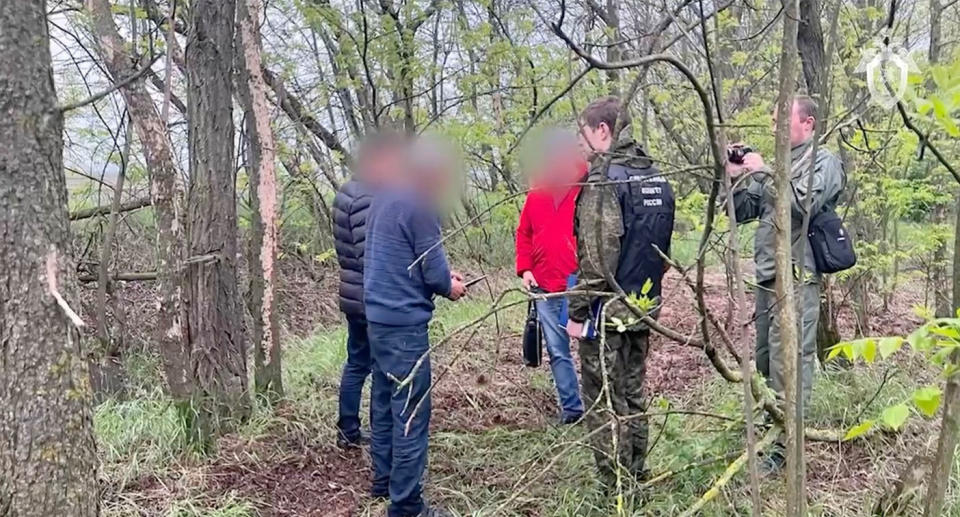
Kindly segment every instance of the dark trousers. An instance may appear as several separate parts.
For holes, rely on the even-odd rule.
[[[389,517],[419,516],[424,507],[422,496],[422,478],[426,467],[431,409],[429,388],[431,383],[431,365],[427,354],[429,349],[428,329],[426,324],[410,326],[392,326],[369,323],[373,363],[373,383],[371,399],[371,454],[373,466],[373,478],[372,493],[377,496],[389,494],[391,502],[388,512]],[[425,359],[413,375],[412,381],[399,390],[398,385],[405,380],[421,357]]]
[[[643,479],[648,436],[648,426],[646,417],[636,417],[647,410],[643,387],[645,375],[645,362],[648,350],[649,331],[631,331],[620,333],[607,331],[605,349],[601,352],[599,339],[581,341],[580,348],[584,402],[587,408],[591,408],[585,419],[588,429],[592,431],[601,426],[609,427],[612,416],[609,412],[604,387],[603,370],[600,363],[600,354],[604,353],[604,364],[613,412],[620,417],[632,416],[617,427],[618,437],[617,457],[613,455],[611,431],[603,430],[594,435],[590,441],[593,447],[601,482],[608,487],[613,486],[618,468],[638,481]]]
[[[361,434],[359,413],[363,386],[367,377],[371,372],[371,355],[367,324],[363,317],[347,316],[347,359],[343,369],[340,386],[339,401],[339,416],[337,424],[338,430],[343,439],[352,442],[359,441]]]

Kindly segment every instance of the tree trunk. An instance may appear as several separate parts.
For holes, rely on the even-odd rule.
[[[140,81],[134,81],[120,89],[142,146],[150,180],[150,194],[156,227],[157,279],[159,297],[156,339],[162,360],[170,394],[181,401],[191,396],[193,389],[189,366],[189,348],[185,330],[186,312],[183,303],[183,276],[184,242],[182,219],[183,184],[175,162],[170,134],[148,91]],[[130,56],[114,22],[109,0],[86,0],[85,5],[90,14],[91,28],[97,40],[100,53],[106,67],[116,82],[136,73]]]
[[[608,62],[616,62],[621,60],[622,56],[622,48],[619,17],[620,5],[619,0],[607,0],[603,18],[607,26],[608,39],[607,44],[606,58]],[[621,75],[618,69],[612,68],[607,71],[608,88],[610,95],[620,96],[621,88]]]
[[[281,350],[279,340],[279,325],[276,297],[277,270],[275,266],[277,254],[277,194],[275,164],[275,144],[270,122],[270,111],[267,96],[268,88],[262,74],[259,23],[262,8],[260,0],[240,0],[238,7],[239,38],[237,48],[243,51],[237,59],[239,74],[237,83],[239,96],[246,114],[248,144],[246,169],[249,175],[251,219],[251,232],[248,252],[249,286],[247,303],[252,317],[252,336],[255,366],[254,375],[256,392],[275,398],[283,395],[281,372]]]
[[[924,517],[937,517],[943,514],[943,510],[946,494],[954,464],[954,457],[960,431],[960,389],[960,376],[955,372],[948,377],[943,398],[943,415],[937,450],[933,466],[928,479],[928,488],[924,513]],[[949,358],[955,365],[960,359],[960,353],[954,351]]]
[[[186,56],[188,99],[188,142],[190,154],[190,181],[188,197],[187,238],[191,259],[186,267],[188,314],[188,333],[190,341],[190,371],[194,377],[195,387],[192,413],[184,413],[190,433],[189,438],[204,449],[210,444],[213,434],[230,427],[230,420],[245,417],[248,411],[246,354],[236,267],[237,247],[237,225],[234,158],[234,129],[232,115],[232,70],[234,51],[235,0],[193,0],[190,5],[189,35]]]
[[[776,192],[775,226],[776,248],[775,256],[776,274],[775,289],[776,299],[780,301],[778,310],[779,320],[782,369],[786,443],[786,475],[787,491],[785,516],[792,517],[802,515],[804,493],[802,455],[797,454],[796,441],[801,438],[796,431],[796,402],[801,395],[794,381],[799,367],[797,356],[798,345],[797,304],[794,290],[791,239],[791,155],[789,126],[792,108],[792,97],[796,82],[798,14],[796,0],[784,0],[784,29],[780,65],[779,95],[777,100],[776,151],[774,175],[774,188]]]
[[[821,103],[826,92],[821,91],[823,82],[822,78],[825,73],[824,66],[824,42],[820,16],[820,0],[799,0],[800,21],[798,32],[798,49],[802,64],[802,69],[808,91],[811,96],[818,96]]]
[[[933,255],[932,274],[935,315],[941,318],[952,316],[950,295],[945,288],[947,284],[947,239],[941,239]],[[940,60],[942,33],[942,8],[939,0],[929,0],[929,17],[930,27],[929,34],[928,61],[930,67],[938,64]],[[949,208],[947,204],[941,202],[934,205],[932,221],[934,224],[943,225],[947,224]],[[936,191],[942,194],[945,181],[936,182]],[[936,85],[931,79],[926,86],[931,89],[936,89]],[[935,166],[931,164],[928,168],[928,173],[932,172]]]
[[[817,355],[821,365],[825,365],[829,350],[831,348],[840,342],[840,336],[836,321],[835,314],[832,290],[833,286],[833,280],[828,278],[823,282],[823,294],[820,304],[820,311],[817,342]],[[834,359],[834,362],[839,362],[843,360],[843,356],[839,356]]]
[[[74,327],[83,323],[69,307],[78,305],[74,295],[75,280],[71,258],[66,188],[62,156],[62,118],[54,89],[45,2],[41,0],[0,1],[0,103],[0,264],[0,349],[0,515],[23,517],[67,516],[90,517],[98,515],[97,456],[92,426],[91,393],[87,368],[80,347],[80,335]]]
[[[960,311],[960,194],[958,194],[955,204],[955,232],[953,260],[953,277],[952,304],[954,311],[954,317],[960,317],[956,311]]]

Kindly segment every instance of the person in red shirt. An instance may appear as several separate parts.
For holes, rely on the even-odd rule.
[[[580,190],[578,183],[583,181],[587,171],[587,165],[578,148],[575,135],[557,131],[546,136],[541,147],[542,154],[538,160],[531,178],[532,189],[528,194],[521,212],[516,235],[516,272],[522,279],[523,286],[532,292],[547,293],[564,292],[575,283],[575,273],[577,269],[577,247],[574,232],[574,215],[576,200]],[[567,317],[567,300],[564,296],[535,301],[535,305],[544,337],[561,409],[560,422],[565,425],[579,421],[584,412],[576,369],[571,356],[569,338],[565,329]]]

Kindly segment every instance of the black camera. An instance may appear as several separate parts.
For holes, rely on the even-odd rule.
[[[753,152],[752,148],[743,144],[738,144],[736,145],[732,145],[727,148],[728,161],[733,164],[742,165],[743,164],[744,156],[749,153]]]

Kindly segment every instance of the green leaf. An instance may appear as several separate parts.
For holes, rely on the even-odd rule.
[[[939,119],[944,119],[949,117],[949,113],[948,110],[941,99],[937,95],[932,95],[930,98],[935,116]]]
[[[925,320],[929,320],[933,319],[934,315],[933,311],[928,306],[922,305],[917,305],[913,307],[913,312],[919,317]]]
[[[909,416],[910,410],[906,404],[901,403],[897,405],[885,408],[881,415],[881,419],[885,426],[895,431],[901,428]]]
[[[610,317],[611,321],[614,325],[616,327],[617,331],[618,332],[622,333],[626,331],[626,326],[623,321],[619,318],[615,317]]]
[[[931,333],[941,336],[949,338],[955,340],[960,340],[960,332],[957,328],[950,326],[935,326],[930,329]]]
[[[929,418],[935,417],[940,404],[942,392],[938,387],[932,386],[928,386],[915,391],[912,396],[913,402],[920,412]]]
[[[848,441],[858,437],[862,435],[871,429],[874,425],[874,420],[867,420],[852,428],[848,431],[844,437],[843,441]]]
[[[872,339],[867,339],[864,343],[862,354],[864,360],[868,363],[872,363],[874,360],[876,355],[877,347],[876,341]]]
[[[888,337],[880,339],[879,343],[879,351],[882,359],[886,359],[900,349],[904,340],[898,337]]]
[[[653,286],[653,281],[649,278],[647,278],[641,289],[641,295],[646,296],[648,295],[651,290]]]
[[[830,347],[830,351],[827,357],[827,361],[831,360],[838,356],[843,350],[843,347],[847,344],[841,343]]]

